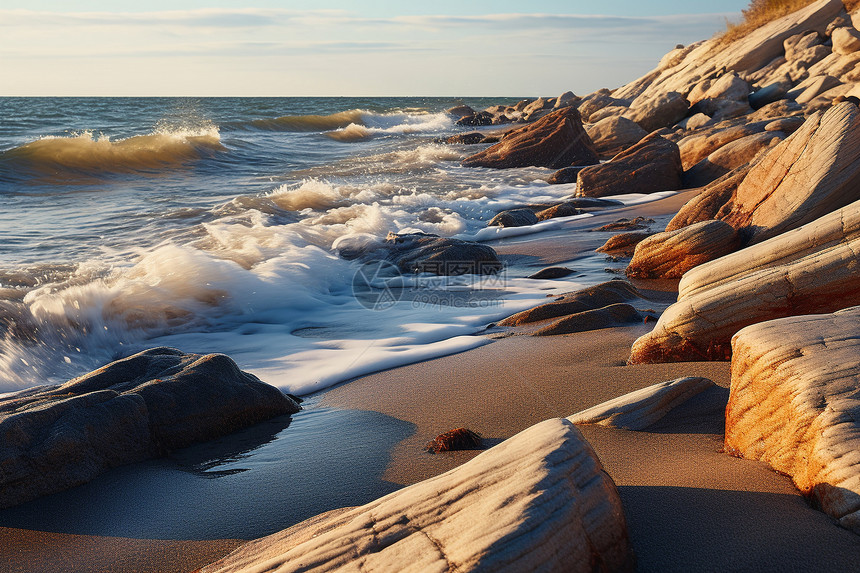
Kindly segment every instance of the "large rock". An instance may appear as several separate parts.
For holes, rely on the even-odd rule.
[[[691,167],[684,173],[683,182],[685,188],[701,187],[710,183],[736,169],[754,160],[760,153],[764,152],[786,137],[785,133],[765,130],[765,131],[740,138],[722,146]]]
[[[741,329],[752,324],[787,316],[834,311],[860,303],[860,207],[860,200],[799,228],[690,270],[684,275],[679,284],[678,300],[662,314],[653,331],[639,338],[632,346],[630,363],[725,359],[730,355],[730,338]]]
[[[656,423],[672,410],[704,391],[715,387],[714,382],[706,378],[698,377],[685,377],[652,385],[623,395],[582,411],[566,418],[576,424],[593,424],[630,430],[641,431]]]
[[[752,163],[737,168],[702,188],[701,192],[683,205],[679,211],[667,225],[666,231],[673,231],[698,222],[718,218],[722,208],[729,203],[737,188],[752,168]]]
[[[837,78],[829,75],[822,75],[818,76],[811,76],[799,84],[794,88],[787,92],[787,96],[802,104],[807,103],[827,91],[841,84]]]
[[[740,247],[740,238],[737,232],[731,225],[717,220],[701,222],[672,231],[654,234],[637,244],[633,257],[626,270],[627,277],[635,278],[679,278],[690,269],[733,252]]]
[[[557,169],[572,165],[591,165],[598,162],[598,156],[590,139],[584,129],[576,108],[572,106],[567,106],[551,113],[534,123],[506,134],[502,141],[462,161],[464,166],[474,167],[507,168],[515,167],[538,166]]]
[[[684,96],[676,92],[668,92],[652,98],[637,98],[630,106],[624,117],[635,122],[648,132],[673,125],[685,117],[690,108],[689,103]]]
[[[590,116],[607,107],[614,106],[621,106],[626,107],[630,105],[631,100],[620,99],[611,96],[610,90],[602,89],[587,96],[582,99],[578,106],[581,116],[585,121],[590,121]]]
[[[841,27],[834,30],[831,37],[833,45],[833,52],[839,54],[844,55],[851,54],[860,50],[860,32],[852,27]]]
[[[728,127],[716,127],[692,134],[682,139],[678,142],[683,168],[688,170],[722,147],[736,140],[764,131],[767,121],[756,122]]]
[[[660,136],[650,136],[614,157],[610,162],[585,168],[578,173],[576,195],[582,197],[600,197],[630,193],[648,193],[677,190],[682,186],[682,170],[680,154],[676,144]]]
[[[816,111],[798,130],[767,153],[738,187],[729,210],[721,218],[743,232],[751,242],[759,242],[812,221],[827,213],[860,199],[860,114],[856,105],[846,102],[835,106],[824,113]]]
[[[586,131],[593,142],[598,153],[602,157],[612,157],[635,144],[647,135],[646,131],[633,121],[620,116],[607,117],[588,127]]]
[[[454,469],[388,495],[366,505],[332,515],[324,516],[242,546],[223,559],[202,569],[204,573],[267,571],[289,572],[360,571],[520,572],[533,571],[557,572],[628,571],[634,568],[623,511],[615,486],[586,441],[572,423],[564,419],[552,419],[533,426]]]
[[[766,462],[779,472],[789,475],[800,490],[814,499],[817,506],[837,520],[844,527],[860,534],[860,360],[860,307],[854,307],[832,314],[791,317],[753,325],[738,332],[733,339],[732,378],[729,402],[726,411],[725,451],[731,454]]]
[[[492,274],[498,272],[502,267],[494,249],[484,244],[420,233],[396,234],[390,232],[382,249],[366,254],[365,258],[373,259],[381,253],[386,260],[396,265],[401,273],[427,273],[439,275]]]
[[[299,405],[279,390],[240,370],[230,358],[221,354],[199,355],[161,347],[148,350],[109,364],[95,371],[58,386],[42,386],[5,396],[0,401],[0,507],[6,507],[85,483],[107,469],[161,455],[168,451],[218,437],[278,415],[291,414],[300,410]]]

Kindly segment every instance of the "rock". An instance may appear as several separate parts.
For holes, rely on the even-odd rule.
[[[456,125],[467,126],[484,126],[493,124],[493,116],[484,111],[470,115],[464,116],[455,122]]]
[[[683,175],[683,184],[685,188],[692,188],[706,185],[753,160],[757,155],[765,151],[786,137],[783,132],[764,131],[737,139],[721,147],[688,169]]]
[[[588,118],[588,123],[592,124],[597,123],[606,118],[613,117],[620,117],[629,110],[629,106],[619,106],[611,105],[606,107],[605,107],[594,113]]]
[[[725,99],[706,99],[699,102],[690,109],[695,112],[705,113],[715,122],[736,118],[752,113],[752,109],[748,103]]]
[[[639,292],[629,283],[621,280],[613,280],[571,293],[566,293],[550,302],[515,314],[498,322],[498,326],[517,326],[601,308],[617,303],[622,303],[640,298]]]
[[[160,346],[111,363],[95,371],[60,385],[37,387],[0,398],[0,507],[7,507],[85,483],[109,468],[163,455],[168,451],[222,436],[273,417],[297,412],[301,407],[279,390],[240,370],[229,357],[218,354],[202,355],[185,353]]]
[[[537,111],[553,108],[550,104],[547,99],[540,97],[528,104],[523,110],[523,115],[527,116]]]
[[[795,60],[806,50],[815,46],[822,44],[823,40],[817,32],[814,31],[810,32],[800,33],[786,39],[783,43],[786,60]]]
[[[845,55],[857,52],[860,48],[860,32],[852,27],[843,27],[833,30],[831,37],[833,45],[832,49],[834,53]]]
[[[738,187],[730,207],[720,218],[746,234],[749,241],[758,242],[804,224],[860,198],[860,113],[854,104],[845,102],[835,106],[824,113],[816,112],[795,132],[768,152]]]
[[[447,138],[445,142],[449,144],[455,144],[470,145],[483,143],[485,139],[484,135],[478,132],[469,132],[471,133],[458,134]]]
[[[678,146],[683,168],[688,170],[722,147],[734,141],[762,132],[767,122],[764,121],[729,127],[716,127],[686,136],[678,142]]]
[[[738,332],[733,338],[732,378],[729,402],[726,411],[725,452],[736,456],[763,461],[781,473],[789,475],[802,493],[814,499],[819,508],[837,520],[841,526],[860,534],[860,372],[860,307],[853,307],[833,314],[791,317],[752,325]]]
[[[842,13],[834,18],[825,30],[825,36],[829,38],[832,34],[835,29],[846,26],[851,26],[851,20],[847,13]]]
[[[563,202],[543,210],[536,213],[536,217],[538,221],[542,221],[554,218],[563,217],[567,217],[577,215],[581,213],[581,210],[574,206],[574,203],[570,202]]]
[[[489,221],[487,226],[514,227],[518,227],[532,225],[538,223],[538,218],[532,210],[528,209],[513,209],[500,212]]]
[[[746,118],[750,122],[756,122],[788,116],[803,116],[803,106],[792,100],[783,99],[773,103],[765,105]]]
[[[854,87],[852,84],[841,84],[823,93],[809,101],[804,106],[807,116],[817,111],[825,111],[837,103],[844,101],[849,101],[848,98],[852,92]]]
[[[749,103],[753,109],[758,109],[766,105],[785,98],[788,90],[788,87],[785,82],[774,82],[750,94],[748,98]]]
[[[780,132],[790,134],[797,130],[805,121],[803,117],[787,117],[774,120],[765,125],[765,131]]]
[[[802,104],[810,101],[819,95],[828,90],[841,84],[837,78],[827,75],[810,77],[797,85],[795,88],[787,92],[787,96]]]
[[[563,278],[575,272],[574,270],[565,267],[554,266],[550,267],[547,267],[527,277],[528,279],[543,280],[549,280]]]
[[[633,278],[679,278],[689,270],[699,265],[736,251],[740,246],[740,237],[733,227],[721,221],[711,220],[696,223],[677,230],[654,234],[637,245],[632,259],[626,270],[627,276]]]
[[[612,157],[637,143],[647,135],[646,131],[633,121],[620,116],[612,116],[601,120],[590,126],[586,130],[598,153],[602,157]]]
[[[572,423],[564,419],[552,419],[539,423],[448,472],[397,491],[363,506],[321,517],[242,546],[223,559],[202,569],[202,573],[248,572],[253,570],[322,572],[351,570],[384,571],[537,571],[556,572],[633,571],[633,563],[624,516],[615,485],[603,469],[594,452]]]
[[[571,105],[574,105],[582,99],[580,97],[575,95],[572,91],[567,91],[557,97],[556,102],[553,108],[557,109]]]
[[[450,108],[446,110],[446,113],[458,118],[475,115],[476,111],[468,105],[459,105]]]
[[[508,168],[513,167],[539,166],[557,169],[572,165],[590,165],[598,162],[597,154],[590,139],[582,126],[579,114],[575,107],[569,106],[553,112],[534,123],[507,133],[502,141],[464,160],[463,165],[470,167]]]
[[[742,79],[735,73],[726,73],[713,82],[708,84],[707,90],[699,97],[694,100],[691,93],[689,104],[695,105],[705,100],[730,100],[744,103],[748,103],[748,97],[751,91],[749,83]]]
[[[581,210],[592,210],[623,206],[624,204],[620,201],[609,199],[605,199],[586,197],[576,197],[565,200],[565,202]]]
[[[628,107],[631,100],[621,99],[615,98],[611,96],[609,90],[600,90],[583,98],[578,107],[581,117],[587,119],[593,114],[602,109],[609,106],[619,106]]]
[[[810,76],[830,75],[839,79],[844,82],[854,83],[857,79],[852,74],[855,70],[858,62],[860,62],[860,52],[855,52],[845,55],[833,53],[809,68],[808,72]]]
[[[668,92],[652,98],[638,98],[632,102],[628,111],[624,116],[640,125],[645,131],[649,132],[673,125],[685,117],[690,107],[689,103],[684,96],[676,92]]]
[[[585,168],[578,173],[576,195],[583,197],[600,197],[631,193],[649,193],[681,189],[682,166],[678,145],[660,136],[650,136],[615,156],[610,162]]]
[[[647,228],[648,225],[654,223],[654,220],[640,216],[633,219],[622,218],[610,223],[604,225],[594,230],[600,232],[642,229]]]
[[[718,218],[719,211],[728,204],[735,193],[737,188],[752,168],[751,163],[738,168],[705,186],[699,194],[685,204],[667,225],[666,231],[673,231],[697,222]]]
[[[644,319],[631,305],[623,303],[617,303],[602,308],[589,310],[562,317],[543,327],[531,333],[535,336],[547,336],[582,332],[634,323],[641,323]]]
[[[787,316],[834,311],[860,303],[860,262],[857,257],[860,247],[860,200],[801,227],[690,270],[680,280],[678,300],[663,313],[653,331],[639,338],[633,346],[629,363],[726,359],[730,352],[730,338],[740,330],[749,325]]]
[[[611,237],[600,247],[596,249],[597,252],[608,253],[615,253],[619,252],[623,256],[632,256],[637,244],[654,234],[650,232],[635,231],[615,235]]]
[[[555,172],[547,179],[547,183],[552,184],[567,184],[576,182],[579,171],[583,169],[583,166],[572,166],[563,168]]]
[[[699,112],[679,122],[678,126],[686,130],[697,130],[707,125],[712,119],[704,113]]]
[[[402,273],[429,273],[444,276],[470,274],[495,274],[503,267],[493,248],[483,244],[450,238],[442,238],[431,234],[417,233],[399,234],[389,233],[382,250],[384,259],[396,265]],[[365,257],[373,259],[375,253],[368,253]]]
[[[609,427],[638,431],[644,430],[661,419],[672,410],[704,391],[717,386],[711,379],[699,377],[685,377],[656,384],[629,393],[582,411],[566,418],[576,424],[596,424]]]

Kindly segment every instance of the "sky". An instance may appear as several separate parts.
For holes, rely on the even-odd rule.
[[[0,96],[551,96],[570,90],[582,95],[603,87],[615,88],[648,72],[673,46],[709,38],[726,26],[726,19],[737,20],[749,0],[589,0],[455,0],[359,0],[273,1],[153,0],[130,2],[95,0],[0,0]]]

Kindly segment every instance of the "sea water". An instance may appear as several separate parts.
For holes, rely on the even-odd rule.
[[[536,281],[506,274],[438,279],[420,276],[399,277],[397,300],[373,308],[354,293],[361,262],[340,257],[339,245],[382,239],[390,232],[421,232],[480,241],[550,228],[556,220],[526,229],[486,228],[487,221],[499,210],[528,203],[557,202],[574,191],[572,185],[546,185],[547,168],[499,170],[461,167],[460,160],[483,147],[440,144],[448,135],[465,131],[445,109],[463,102],[479,109],[518,98],[0,98],[0,392],[63,381],[140,350],[162,344],[197,353],[222,352],[265,381],[295,394],[306,394],[365,373],[475,347],[487,341],[476,334],[490,322],[545,300],[548,290],[571,290],[578,281]]]

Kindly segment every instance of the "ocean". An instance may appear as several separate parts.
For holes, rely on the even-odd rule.
[[[474,335],[492,321],[545,300],[547,290],[560,292],[602,278],[580,275],[568,281],[535,281],[505,271],[496,276],[441,279],[417,276],[397,278],[397,301],[372,308],[354,290],[361,263],[340,258],[338,249],[383,238],[390,232],[422,232],[481,241],[543,230],[557,221],[522,229],[486,228],[486,223],[497,211],[529,203],[556,202],[573,192],[573,185],[546,185],[547,168],[497,170],[461,167],[460,160],[482,147],[440,144],[449,135],[475,129],[459,127],[445,110],[463,102],[477,109],[518,100],[513,97],[479,98],[0,98],[0,393],[40,384],[61,382],[145,348],[165,344],[189,352],[222,352],[263,380],[295,394],[304,395],[369,372],[475,347],[487,341]],[[387,289],[381,278],[371,288]]]

